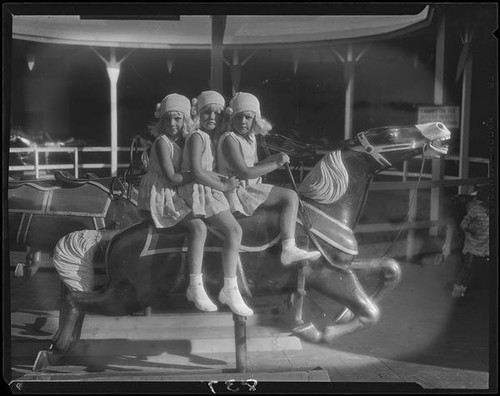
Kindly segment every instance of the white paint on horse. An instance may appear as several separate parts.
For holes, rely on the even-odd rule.
[[[316,164],[303,180],[298,189],[299,194],[314,200],[319,203],[324,204],[332,204],[341,198],[345,193],[349,184],[349,178],[348,173],[343,163],[340,150],[336,150],[325,156]]]

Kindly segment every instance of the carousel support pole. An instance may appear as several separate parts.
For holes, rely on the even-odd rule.
[[[35,160],[34,166],[35,168],[35,179],[38,179],[40,175],[39,166],[39,154],[38,147],[36,147],[34,148]]]
[[[78,149],[76,146],[74,149],[74,174],[75,178],[78,178],[79,176],[79,171],[78,167],[79,159],[78,154]]]
[[[247,354],[246,331],[246,317],[233,313],[233,314],[235,341],[236,367],[237,372],[243,373],[247,372]]]
[[[366,46],[355,56],[352,44],[348,44],[346,55],[344,58],[333,46],[332,49],[335,54],[344,65],[344,78],[346,86],[345,91],[345,117],[344,138],[348,139],[352,137],[353,123],[353,110],[355,79],[355,65],[361,58],[369,46]]]
[[[116,48],[110,48],[110,60],[108,60],[101,55],[98,51],[91,47],[91,48],[104,63],[107,71],[110,82],[111,124],[111,176],[117,176],[118,160],[118,146],[117,142],[118,128],[117,108],[118,104],[117,95],[117,84],[120,72],[121,63],[135,50],[129,51],[121,60],[117,60],[116,55]]]
[[[107,65],[107,70],[110,81],[111,110],[111,176],[117,176],[118,158],[118,154],[117,147],[118,149],[117,138],[118,133],[117,108],[117,84],[120,71],[120,64],[116,62],[116,55],[115,48],[110,48],[111,60]]]
[[[304,300],[306,295],[305,284],[305,278],[306,268],[308,264],[308,261],[303,261],[299,263],[299,266],[297,284],[297,290],[295,293],[295,297],[293,302],[294,306],[294,325],[297,326],[304,324],[303,315],[303,308]]]
[[[226,22],[226,15],[211,15],[212,24],[211,37],[212,42],[211,49],[211,78],[210,83],[211,89],[219,92],[223,92],[223,41]]]
[[[435,68],[434,91],[434,103],[437,107],[443,105],[444,101],[444,87],[443,89],[444,79],[445,49],[445,29],[446,23],[444,15],[441,15],[437,34],[435,56]],[[430,218],[431,221],[438,221],[440,216],[440,210],[443,192],[443,187],[431,187]],[[432,180],[442,180],[444,173],[444,159],[440,158],[432,159]],[[432,226],[429,230],[429,236],[437,236],[439,231],[439,226]]]
[[[417,189],[409,189],[409,200],[410,204],[413,203],[409,209],[408,218],[408,225],[409,225],[407,237],[407,252],[406,257],[407,261],[412,261],[414,257],[415,247],[415,229],[411,227],[415,222],[417,214],[417,205],[418,199],[417,195],[418,193]]]
[[[239,87],[241,79],[242,66],[239,61],[239,51],[237,50],[233,50],[233,54],[232,63],[228,64],[230,65],[230,73],[232,85],[232,93],[233,97],[239,90]]]
[[[352,113],[353,109],[353,98],[355,78],[354,69],[355,63],[353,59],[353,51],[352,46],[350,43],[348,46],[344,72],[345,81],[346,85],[345,96],[345,120],[344,135],[344,139],[348,139],[352,137],[353,115]]]
[[[464,66],[462,78],[461,118],[460,123],[461,127],[460,136],[459,173],[459,179],[467,179],[469,176],[469,147],[470,125],[470,118],[471,100],[472,94],[471,90],[472,86],[472,62],[471,45],[472,37],[470,33],[467,31],[463,40],[464,52],[468,50],[468,55]],[[468,186],[459,186],[458,194],[469,194]]]

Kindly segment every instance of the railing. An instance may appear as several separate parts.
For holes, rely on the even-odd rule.
[[[80,163],[80,157],[79,153],[86,152],[98,153],[97,152],[111,153],[111,147],[30,147],[28,148],[10,148],[9,152],[12,154],[19,153],[35,153],[34,165],[9,165],[9,171],[35,171],[35,178],[40,178],[40,170],[54,170],[69,169],[74,171],[74,176],[79,178],[79,169],[100,169],[111,168],[111,163]],[[73,162],[70,164],[40,164],[39,153],[61,153],[59,152],[73,153]],[[120,152],[127,152],[131,149],[124,147],[120,147],[116,150]],[[130,163],[119,163],[117,167],[121,168],[128,167]]]
[[[403,177],[403,181],[390,182],[386,181],[376,181],[370,184],[370,191],[409,190],[408,218],[406,223],[386,223],[358,224],[355,231],[359,233],[390,232],[402,230],[407,230],[407,258],[411,259],[414,255],[415,237],[415,230],[443,226],[449,223],[450,219],[442,218],[438,220],[432,220],[416,221],[417,207],[417,200],[412,200],[416,185],[416,181],[408,181],[408,177],[419,177],[420,173],[408,172],[408,162],[404,162],[402,171],[390,169],[381,174]],[[110,163],[79,163],[80,152],[111,152],[111,147],[33,147],[29,148],[11,148],[9,153],[35,153],[35,165],[9,166],[9,171],[35,171],[35,177],[39,178],[41,170],[52,170],[69,169],[74,171],[74,176],[78,177],[80,169],[102,169],[111,167]],[[470,186],[489,182],[488,177],[480,178],[460,179],[459,177],[447,175],[443,180],[420,180],[418,189],[428,189],[438,187]],[[73,153],[73,162],[69,164],[49,164],[43,165],[39,163],[39,153],[65,152]],[[489,160],[484,158],[469,158],[469,162],[489,165]],[[305,172],[311,169],[311,167],[299,166],[299,180],[302,180]],[[447,156],[444,160],[458,160],[457,156]],[[118,152],[129,152],[129,148],[119,147]],[[118,163],[119,168],[129,167],[129,163]],[[433,175],[422,173],[422,178],[429,179]]]

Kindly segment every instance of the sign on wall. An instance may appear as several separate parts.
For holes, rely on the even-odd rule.
[[[448,128],[458,128],[460,124],[460,108],[457,106],[422,106],[418,108],[418,124],[431,122],[435,122],[439,121],[444,123]]]

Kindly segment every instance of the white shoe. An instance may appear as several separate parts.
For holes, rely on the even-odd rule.
[[[202,311],[209,312],[213,312],[218,310],[217,306],[211,301],[202,285],[195,287],[190,286],[187,288],[186,297],[188,301],[193,302],[196,307],[197,308]]]
[[[249,316],[253,315],[253,310],[248,307],[242,298],[238,288],[234,287],[232,288],[222,288],[219,294],[219,301],[223,304],[228,305],[233,312],[239,315],[244,316]]]
[[[283,248],[281,255],[281,261],[283,265],[289,265],[295,262],[305,260],[309,260],[313,261],[318,259],[321,257],[321,253],[318,251],[311,251],[311,252],[303,250],[295,246],[287,248]]]

